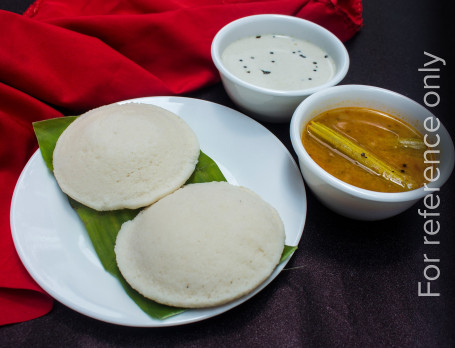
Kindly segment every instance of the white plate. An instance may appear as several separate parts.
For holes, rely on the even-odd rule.
[[[156,320],[149,317],[128,297],[118,281],[104,270],[93,248],[90,240],[81,222],[45,165],[39,149],[27,163],[16,185],[11,206],[11,226],[13,239],[20,258],[30,274],[41,287],[61,303],[87,316],[111,323],[128,326],[147,327],[173,326],[197,321],[218,315],[242,303],[256,294],[274,279],[283,268],[286,262],[281,263],[269,278],[258,288],[247,296],[225,305],[209,309],[191,310],[164,320]],[[197,134],[202,150],[217,162],[229,181],[249,188],[257,193],[277,209],[285,225],[287,245],[298,245],[302,233],[306,216],[306,196],[303,181],[298,168],[291,155],[280,141],[263,126],[246,116],[229,108],[211,102],[181,97],[152,97],[131,100],[125,102],[138,102],[154,104],[174,112],[185,120]]]

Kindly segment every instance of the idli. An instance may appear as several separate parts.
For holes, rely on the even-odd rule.
[[[145,209],[132,220],[123,224],[117,237],[115,248],[117,263],[122,274],[128,283],[145,297],[166,305],[188,308],[197,308],[221,305],[236,299],[252,291],[271,274],[279,262],[284,248],[285,236],[283,223],[277,211],[255,193],[243,187],[235,186],[225,182],[188,184]]]
[[[87,206],[100,211],[127,208],[133,209],[150,205],[157,200],[181,187],[193,173],[200,153],[198,139],[192,129],[177,115],[158,106],[140,103],[128,103],[126,104],[112,104],[91,110],[77,118],[59,137],[53,155],[54,175],[62,191],[77,201]]]

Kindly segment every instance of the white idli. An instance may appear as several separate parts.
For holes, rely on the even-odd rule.
[[[169,111],[153,105],[136,103],[112,104],[91,110],[77,118],[62,134],[59,138],[53,154],[54,175],[62,191],[80,203],[97,210],[112,210],[126,208],[133,209],[149,205],[182,186],[194,171],[200,152],[199,144],[195,133],[181,118]]]
[[[132,220],[123,224],[117,237],[115,249],[118,266],[123,276],[131,286],[147,298],[166,305],[189,308],[211,307],[229,302],[250,292],[263,282],[273,271],[279,262],[284,247],[285,235],[283,224],[276,210],[255,193],[245,188],[222,182],[188,184],[145,209]]]

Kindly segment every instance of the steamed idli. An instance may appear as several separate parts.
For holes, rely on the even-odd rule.
[[[198,140],[192,129],[178,116],[162,108],[153,105],[136,103],[112,104],[91,110],[77,118],[62,134],[59,138],[53,154],[54,175],[62,191],[80,203],[97,210],[112,210],[126,208],[132,209],[147,206],[182,186],[194,171],[200,152]]]
[[[256,194],[248,189],[223,182],[188,184],[145,209],[132,220],[124,223],[117,237],[115,249],[118,266],[123,276],[131,286],[147,298],[166,305],[190,308],[208,307],[224,304],[240,297],[250,292],[263,282],[273,271],[279,262],[284,247],[285,235],[283,224],[277,211]]]

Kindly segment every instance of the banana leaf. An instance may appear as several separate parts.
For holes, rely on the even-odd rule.
[[[136,304],[146,313],[153,318],[162,320],[185,311],[185,309],[163,305],[146,298],[131,287],[123,277],[118,268],[114,250],[117,234],[122,224],[127,221],[132,219],[139,213],[141,209],[130,210],[126,209],[111,211],[98,211],[90,208],[68,197],[70,204],[82,221],[97,254],[105,270],[118,279],[125,291]],[[49,170],[53,173],[53,166],[52,162],[53,152],[59,137],[68,126],[75,120],[78,116],[66,116],[32,123],[42,156]],[[186,184],[216,181],[227,181],[220,170],[212,159],[201,151],[195,170]],[[286,259],[298,248],[285,245],[280,262]]]
[[[78,116],[68,116],[66,117],[58,118],[41,121],[33,123],[33,128],[37,139],[41,154],[48,169],[53,173],[53,152],[56,145],[58,139],[63,132]]]

